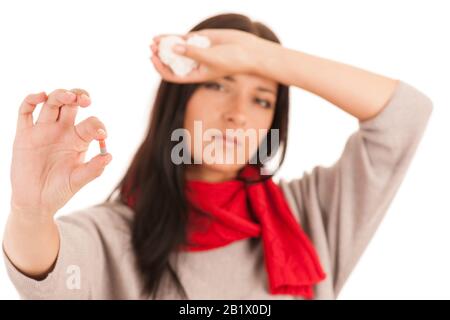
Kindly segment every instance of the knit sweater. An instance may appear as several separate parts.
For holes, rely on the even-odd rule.
[[[335,299],[382,220],[404,177],[422,137],[432,111],[432,102],[426,95],[407,83],[400,81],[393,94],[381,111],[373,118],[359,122],[359,129],[350,136],[339,159],[331,166],[317,166],[299,178],[281,179],[279,184],[296,220],[309,236],[316,249],[327,277],[314,287],[315,299]],[[8,275],[22,298],[29,299],[149,299],[148,295],[143,292],[143,279],[138,271],[132,246],[130,226],[133,218],[133,210],[117,201],[113,201],[82,209],[55,219],[60,238],[59,252],[53,269],[44,280],[34,280],[18,271],[3,251]],[[262,244],[260,237],[236,241],[224,247],[198,252],[181,252],[176,260],[172,254],[170,260],[176,270],[189,299],[301,299],[290,295],[271,295],[268,290],[267,274],[264,266]],[[180,299],[169,277],[164,277],[156,299]]]

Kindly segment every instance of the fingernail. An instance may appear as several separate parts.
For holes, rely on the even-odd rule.
[[[106,135],[106,131],[103,129],[98,129],[97,131],[97,135],[98,134],[102,136],[105,136]]]
[[[82,98],[87,101],[90,101],[90,97],[87,95],[83,93],[81,96],[81,98]]]
[[[186,49],[186,47],[184,45],[180,44],[176,44],[173,48],[173,50],[174,52],[182,54],[185,53]]]

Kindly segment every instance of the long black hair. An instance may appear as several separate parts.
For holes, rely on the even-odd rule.
[[[125,175],[110,194],[106,201],[119,201],[127,206],[130,195],[139,194],[133,207],[134,215],[131,227],[132,244],[136,259],[138,268],[143,278],[145,293],[156,297],[162,279],[166,274],[170,276],[178,292],[186,299],[187,295],[177,275],[176,269],[170,263],[170,255],[181,245],[186,243],[187,230],[187,203],[184,192],[185,180],[184,165],[176,165],[171,160],[171,150],[177,142],[170,139],[172,133],[175,129],[182,128],[187,102],[199,84],[182,84],[170,83],[162,80],[159,86],[151,114],[147,135],[137,151]],[[270,41],[281,43],[276,35],[262,23],[253,21],[243,15],[230,13],[217,15],[209,18],[196,25],[191,31],[214,28],[225,28],[241,30],[251,33]],[[278,129],[280,142],[276,151],[280,153],[279,167],[283,162],[286,150],[289,101],[289,88],[282,84],[278,84],[277,96],[274,117],[270,129]],[[272,154],[270,139],[268,134],[268,154]],[[257,165],[264,166],[258,156]],[[118,190],[118,197],[112,197]]]

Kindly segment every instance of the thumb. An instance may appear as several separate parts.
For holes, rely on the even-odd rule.
[[[204,48],[193,45],[185,44],[178,44],[173,47],[173,51],[176,53],[195,60],[201,63],[203,63],[210,64],[212,61],[212,57],[210,52],[210,48]]]
[[[108,153],[104,155],[100,154],[94,157],[89,161],[80,165],[73,170],[70,177],[71,190],[75,193],[77,192],[88,183],[100,176],[103,172],[105,167],[109,164],[112,159],[112,155]]]

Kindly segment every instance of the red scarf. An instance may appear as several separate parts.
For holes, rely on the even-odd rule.
[[[238,240],[254,237],[262,237],[265,266],[268,274],[269,289],[271,294],[297,295],[309,299],[313,298],[313,286],[325,278],[318,256],[312,244],[291,212],[279,187],[270,179],[255,183],[246,183],[241,180],[237,179],[218,183],[193,180],[186,180],[186,195],[189,205],[188,244],[180,249],[187,251],[199,251],[212,249],[224,246]],[[246,166],[241,172],[241,176],[245,179],[250,178],[251,181],[260,180],[259,169],[252,166]]]

